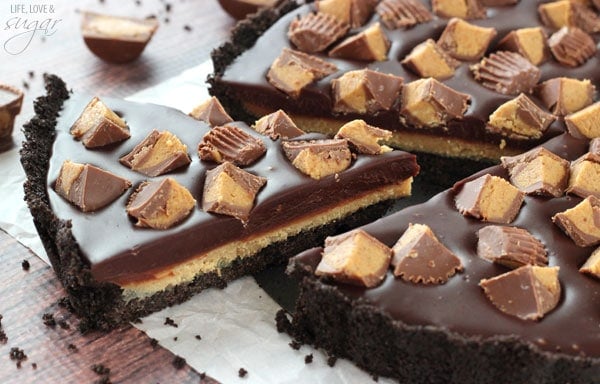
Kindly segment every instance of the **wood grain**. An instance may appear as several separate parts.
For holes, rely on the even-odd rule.
[[[0,341],[0,383],[94,383],[106,378],[113,383],[146,383],[165,382],[213,384],[217,382],[197,372],[184,363],[178,367],[177,356],[157,345],[153,345],[152,340],[142,332],[130,326],[107,333],[93,333],[82,335],[78,330],[78,319],[59,303],[65,293],[50,267],[4,232],[0,230],[0,309],[2,330],[7,338],[6,342]],[[22,350],[28,358],[19,363],[10,357],[13,347]],[[110,373],[102,375],[95,372],[93,368],[99,365],[110,369]],[[55,324],[45,324],[44,315],[50,315]],[[30,265],[28,272],[22,268],[22,263],[25,259]]]

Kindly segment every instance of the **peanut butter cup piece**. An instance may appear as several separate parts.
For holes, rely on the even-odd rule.
[[[539,5],[538,12],[543,23],[550,28],[557,29],[564,27],[576,26],[588,33],[600,32],[600,18],[594,10],[588,6],[587,2],[581,2],[569,0],[563,0],[546,3]]]
[[[477,233],[478,237],[477,250],[477,255],[481,258],[507,267],[513,269],[526,265],[546,266],[548,263],[547,253],[542,243],[529,232],[524,229],[515,227],[495,225],[490,225],[480,229]]]
[[[351,71],[347,72],[337,79],[332,80],[331,84],[334,103],[332,111],[342,113],[359,113],[363,114],[367,113],[371,114],[383,110],[388,110],[392,108],[398,99],[403,82],[403,78],[394,75],[382,73],[365,68],[365,69]]]
[[[546,112],[539,107],[525,94],[521,93],[519,96],[501,105],[490,116],[488,122],[487,129],[492,132],[499,133],[508,137],[514,138],[539,139],[556,118],[554,115]]]
[[[415,46],[412,50],[401,62],[406,68],[423,78],[427,78],[431,77],[440,80],[448,78],[453,76],[456,68],[460,65],[460,62],[453,58],[432,39],[427,40]]]
[[[364,120],[354,120],[345,124],[340,128],[335,136],[336,139],[346,139],[351,147],[358,153],[372,155],[376,155],[391,151],[393,149],[385,145],[381,145],[378,143],[382,140],[389,140],[392,136],[392,132],[390,131],[368,125]]]
[[[111,203],[131,187],[131,182],[112,173],[89,164],[81,164],[72,162],[67,159],[62,165],[54,188],[59,195],[78,207],[84,212],[90,212],[95,211]]]
[[[559,197],[563,195],[567,186],[569,178],[569,162],[546,149],[540,146],[522,154],[510,157],[501,157],[503,167],[507,169],[509,173],[511,183],[520,190],[527,194],[541,195]]]
[[[570,134],[575,137],[580,138],[586,138],[591,139],[600,137],[600,125],[598,117],[600,114],[600,102],[597,102],[565,117],[565,123]]]
[[[21,111],[22,104],[24,95],[22,91],[16,88],[4,84],[0,84],[0,141],[5,140],[11,137],[13,132],[15,118]]]
[[[138,58],[142,53],[157,29],[159,25],[158,21],[153,18],[149,18],[143,19],[100,14],[91,12],[83,12],[83,17],[81,28],[84,41],[90,51],[103,60],[113,63],[125,63],[130,62]]]
[[[596,155],[600,155],[600,137],[598,137],[593,139],[592,139],[589,144],[589,152]]]
[[[320,0],[315,3],[316,9],[320,12],[329,14],[335,17],[339,20],[349,25],[353,28],[359,27],[365,24],[371,17],[377,4],[378,0]]]
[[[442,49],[456,59],[460,60],[471,61],[480,59],[485,53],[491,41],[497,34],[496,30],[493,28],[480,27],[458,18],[452,18],[448,23],[437,43]]]
[[[252,136],[241,129],[231,125],[213,127],[209,132],[205,134],[198,146],[198,153],[201,160],[222,163],[227,161],[239,166],[246,166],[252,164],[266,152],[266,148],[263,142],[259,139]]]
[[[510,32],[501,39],[496,46],[496,49],[500,51],[509,51],[516,52],[530,61],[533,65],[538,66],[547,60],[549,56],[549,49],[547,43],[547,37],[543,28],[539,27],[532,27],[530,28],[522,28]]]
[[[544,267],[527,265],[511,271],[489,279],[482,279],[479,284],[483,289],[486,296],[494,306],[506,314],[517,317],[523,320],[539,320],[556,307],[559,301],[561,293],[561,287],[558,277],[559,267]]]
[[[524,193],[520,191],[506,180],[497,176],[493,176],[488,173],[476,179],[464,183],[456,195],[455,202],[456,207],[461,214],[479,219],[483,221],[505,224],[511,223],[518,214],[524,198]]]
[[[129,127],[118,115],[105,105],[98,97],[94,97],[87,105],[79,117],[70,129],[70,132],[76,139],[81,140],[86,148],[96,148],[125,140],[130,137]]]
[[[353,36],[347,38],[330,50],[329,55],[331,57],[341,58],[353,60],[370,61],[383,61],[387,59],[387,54],[391,44],[388,38],[381,28],[380,24],[377,22],[366,29]]]
[[[340,235],[326,238],[322,258],[315,271],[316,275],[330,278],[339,282],[370,288],[377,286],[383,281],[388,270],[391,258],[391,249],[362,229],[357,229]]]
[[[586,261],[579,270],[581,272],[600,279],[600,248],[597,248]]]
[[[350,166],[352,156],[346,139],[323,139],[321,140],[292,140],[282,142],[283,150],[287,157],[298,170],[314,179],[320,179],[324,177],[342,172]]]
[[[221,103],[217,98],[214,96],[194,108],[188,115],[192,117],[197,120],[205,122],[212,127],[217,126],[224,125],[233,122],[233,120],[225,110]]]
[[[468,108],[470,96],[456,91],[433,78],[420,79],[407,84],[403,87],[401,108],[400,113],[402,118],[405,118],[407,122],[417,127],[429,127],[442,126],[454,119],[459,119],[463,117]]]
[[[600,154],[587,153],[571,163],[569,183],[566,192],[572,194],[585,198],[586,197],[592,195],[600,199]]]
[[[126,210],[129,215],[137,219],[136,226],[165,230],[181,222],[191,213],[196,201],[188,190],[172,178],[168,177],[162,180],[146,181],[141,183],[131,197],[127,205]]]
[[[544,25],[554,29],[559,29],[565,26],[573,25],[573,12],[574,8],[571,0],[562,0],[560,1],[553,1],[541,4],[538,7],[538,13]]]
[[[266,178],[254,175],[237,167],[233,164],[229,162],[225,162],[217,167],[207,171],[203,190],[202,207],[205,212],[212,212],[232,216],[241,221],[244,225],[248,222],[251,210],[253,209],[256,196],[258,192],[267,182]]]
[[[387,28],[391,30],[404,28],[408,28],[421,23],[424,23],[433,19],[432,13],[418,0],[383,0],[377,5],[376,9],[381,21]]]
[[[337,67],[333,64],[327,62],[315,56],[312,56],[305,53],[284,48],[279,56],[274,61],[267,74],[267,79],[271,85],[294,98],[298,98],[301,92],[306,86],[331,74],[337,71]]]
[[[450,18],[455,17],[463,19],[482,19],[486,17],[486,11],[480,0],[432,0],[431,2],[433,11],[436,15],[445,18]]]
[[[451,277],[463,269],[460,259],[439,241],[429,226],[422,224],[411,224],[392,248],[393,255],[391,264],[394,266],[393,272],[395,276],[414,283],[433,284],[444,284]]]
[[[475,79],[485,87],[500,93],[508,95],[516,95],[523,92],[529,93],[539,80],[541,75],[540,69],[530,63],[526,58],[515,52],[505,51],[498,51],[483,59],[477,64],[470,66]]]
[[[191,160],[187,152],[187,146],[180,141],[175,135],[167,131],[158,132],[157,130],[153,130],[144,140],[134,147],[132,151],[120,159],[121,163],[135,171],[151,177],[158,176],[189,164]]]
[[[280,139],[290,139],[306,134],[303,130],[299,129],[290,117],[282,110],[277,111],[264,116],[257,120],[252,127],[255,131],[264,135],[268,136],[273,140]]]
[[[588,196],[574,207],[558,213],[552,217],[553,222],[561,228],[574,242],[577,246],[586,247],[596,245],[600,243],[600,200],[594,196]]]
[[[561,64],[570,67],[576,67],[582,65],[596,53],[596,45],[592,37],[582,30],[576,27],[563,27],[552,35],[548,40],[548,44],[554,58]]]
[[[288,37],[298,50],[308,53],[314,53],[323,51],[329,46],[346,34],[350,27],[350,25],[339,20],[335,17],[327,13],[320,12],[316,13],[309,13],[299,18],[293,20],[290,24],[288,32]]]
[[[589,79],[581,79],[560,77],[548,80],[538,85],[535,89],[535,93],[542,101],[547,108],[554,114],[558,116],[564,116],[578,111],[592,104],[595,91],[595,87]]]

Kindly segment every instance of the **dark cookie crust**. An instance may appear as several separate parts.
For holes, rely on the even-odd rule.
[[[499,336],[484,340],[474,337],[463,337],[442,328],[408,325],[393,319],[387,314],[365,300],[350,298],[334,286],[324,284],[299,265],[293,265],[294,274],[301,282],[300,295],[291,321],[282,313],[278,313],[276,320],[279,332],[287,332],[298,341],[323,349],[333,356],[348,358],[370,373],[396,379],[401,383],[432,383],[481,384],[485,383],[538,384],[592,384],[600,381],[600,362],[596,359],[569,356],[537,350],[522,342],[517,337]]]

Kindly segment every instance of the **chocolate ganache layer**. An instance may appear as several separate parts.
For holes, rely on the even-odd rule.
[[[393,144],[403,147],[401,132],[459,140],[467,145],[479,145],[484,144],[497,149],[490,153],[497,159],[502,154],[514,154],[539,144],[565,131],[564,122],[557,120],[539,138],[519,139],[485,129],[488,118],[499,106],[516,96],[502,94],[486,88],[476,81],[470,68],[476,62],[462,62],[452,77],[441,81],[446,85],[471,97],[470,104],[463,118],[451,120],[444,126],[421,128],[415,127],[400,121],[398,102],[392,109],[379,111],[373,114],[337,114],[332,112],[333,102],[330,82],[348,71],[366,68],[383,73],[390,73],[403,78],[405,84],[420,78],[400,63],[414,47],[430,38],[437,41],[449,20],[433,15],[432,20],[408,28],[391,30],[384,25],[380,26],[391,42],[387,60],[371,62],[357,61],[336,58],[320,53],[315,55],[337,66],[337,71],[305,87],[298,98],[291,97],[273,87],[266,79],[266,73],[273,62],[283,49],[293,47],[288,38],[288,29],[291,22],[299,17],[315,10],[314,5],[304,5],[282,16],[274,23],[274,10],[266,11],[263,17],[254,18],[257,30],[250,28],[250,21],[241,24],[232,38],[233,44],[229,43],[214,52],[215,73],[209,81],[211,85],[210,92],[219,97],[230,112],[240,118],[256,115],[257,111],[268,112],[278,109],[283,109],[293,116],[326,118],[346,121],[360,117],[373,125],[400,132]],[[549,37],[555,30],[543,26],[538,14],[538,6],[546,1],[520,1],[513,5],[499,6],[486,6],[486,18],[468,20],[472,25],[495,28],[497,32],[485,54],[496,51],[496,44],[510,32],[520,28],[542,27]],[[551,57],[538,66],[541,72],[540,82],[557,77],[570,77],[580,79],[589,79],[595,85],[599,84],[600,74],[597,70],[599,62],[598,56],[594,55],[582,65],[575,67],[562,65]],[[455,151],[452,155],[461,157],[488,158],[489,154],[466,151],[463,155]],[[366,26],[349,31],[350,36],[381,20],[376,11]],[[307,130],[322,130],[319,123],[313,121],[300,128]],[[533,95],[529,95],[540,107],[544,104]],[[253,36],[258,37],[253,47],[248,41]],[[272,21],[273,25],[261,34],[261,30]],[[421,150],[411,144],[409,150]],[[424,5],[431,10],[428,0]],[[287,3],[283,12],[291,7]],[[599,40],[596,33],[594,39]]]
[[[438,333],[439,345],[452,344],[456,349],[447,353],[463,356],[469,351],[478,356],[472,362],[471,375],[492,349],[497,348],[498,356],[494,358],[501,370],[490,375],[497,374],[501,377],[514,377],[502,370],[527,371],[527,366],[501,366],[503,360],[517,364],[516,360],[506,360],[499,353],[512,353],[514,359],[521,359],[531,353],[537,356],[531,363],[531,377],[517,382],[536,382],[541,367],[557,374],[555,381],[545,376],[544,382],[564,382],[593,383],[600,379],[600,280],[578,271],[596,247],[579,247],[552,220],[552,216],[578,204],[583,199],[570,195],[555,198],[527,195],[517,219],[509,225],[526,229],[546,247],[550,266],[560,266],[559,279],[562,291],[557,307],[540,320],[523,320],[503,313],[490,303],[479,284],[482,279],[488,279],[506,272],[507,268],[490,262],[477,256],[477,231],[490,223],[463,216],[455,207],[456,194],[466,182],[487,173],[508,179],[507,170],[497,165],[456,184],[454,188],[438,194],[426,203],[409,207],[361,228],[391,248],[411,223],[428,225],[444,245],[460,258],[465,270],[441,285],[415,284],[393,276],[391,269],[380,286],[369,289],[318,279],[313,274],[324,250],[320,247],[305,251],[290,260],[289,271],[304,277],[303,288],[293,321],[296,328],[292,333],[304,341],[334,349],[328,352],[358,360],[360,365],[370,370],[378,364],[364,356],[374,352],[349,345],[358,345],[356,339],[350,342],[331,329],[323,329],[323,319],[308,309],[311,305],[307,298],[320,296],[335,297],[340,309],[351,303],[351,315],[361,319],[361,327],[364,313],[381,314],[383,321],[390,329],[353,330],[354,324],[339,332],[348,332],[359,338],[368,338],[369,331],[392,338],[393,329],[408,336],[417,334]],[[588,141],[575,139],[566,133],[542,145],[562,158],[572,161],[588,151]],[[377,374],[394,375],[403,370],[394,365],[390,370],[376,370]],[[527,347],[524,353],[506,346],[506,342]],[[402,356],[418,356],[418,351],[394,351]],[[571,381],[560,381],[569,375],[579,378]],[[480,366],[496,366],[493,359]],[[490,348],[475,352],[482,343]],[[364,340],[364,345],[375,345],[374,341]],[[396,360],[391,356],[381,359],[387,362]],[[539,356],[552,359],[540,363]],[[344,346],[350,348],[353,352],[344,352]],[[376,322],[365,321],[374,327]],[[482,371],[482,378],[490,378]],[[569,366],[574,360],[579,365]],[[519,360],[523,365],[528,360]]]
[[[203,212],[200,206],[206,171],[215,167],[217,163],[200,161],[194,150],[211,127],[176,110],[157,105],[142,104],[107,98],[102,101],[128,123],[132,137],[119,143],[96,149],[87,149],[70,135],[69,130],[92,97],[75,93],[65,101],[56,125],[56,134],[48,172],[47,185],[51,207],[58,218],[71,221],[71,229],[82,253],[89,262],[92,277],[101,282],[113,282],[121,285],[155,278],[169,267],[186,261],[234,240],[239,241],[252,238],[310,216],[320,214],[341,204],[366,195],[380,187],[397,184],[414,176],[418,171],[414,156],[406,152],[396,151],[376,156],[358,155],[348,170],[317,180],[312,179],[294,168],[282,151],[280,142],[254,132],[243,123],[232,123],[263,142],[267,148],[266,154],[244,171],[267,178],[267,183],[257,196],[246,225],[234,217]],[[92,164],[131,181],[134,190],[143,181],[151,179],[120,164],[119,159],[128,153],[154,129],[172,131],[187,147],[192,159],[189,165],[164,175],[172,177],[189,190],[197,202],[190,216],[181,223],[169,229],[159,230],[137,227],[124,209],[133,191],[128,191],[108,206],[93,213],[84,213],[57,194],[53,188],[64,160]]]

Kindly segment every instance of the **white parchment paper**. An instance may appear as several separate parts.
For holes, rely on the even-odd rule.
[[[144,318],[142,323],[135,325],[172,352],[184,358],[192,367],[224,383],[322,383],[333,384],[373,382],[371,377],[345,360],[338,360],[334,368],[327,366],[327,355],[303,345],[299,351],[288,346],[291,341],[289,335],[277,333],[274,319],[279,307],[256,283],[252,277],[245,277],[229,284],[226,289],[208,289],[182,305],[169,308]],[[19,161],[19,145],[15,148],[0,154],[0,227],[14,237],[47,263],[49,263],[23,198],[23,184],[25,177]],[[170,80],[131,96],[129,100],[167,105],[187,112],[209,97],[204,81],[212,69],[210,61],[197,66]],[[14,140],[19,143],[24,139],[19,127],[15,127]],[[178,327],[165,325],[166,317],[171,318]],[[313,354],[313,362],[305,365],[305,356]],[[241,379],[238,374],[240,367],[249,373]],[[392,382],[381,378],[378,383]]]

